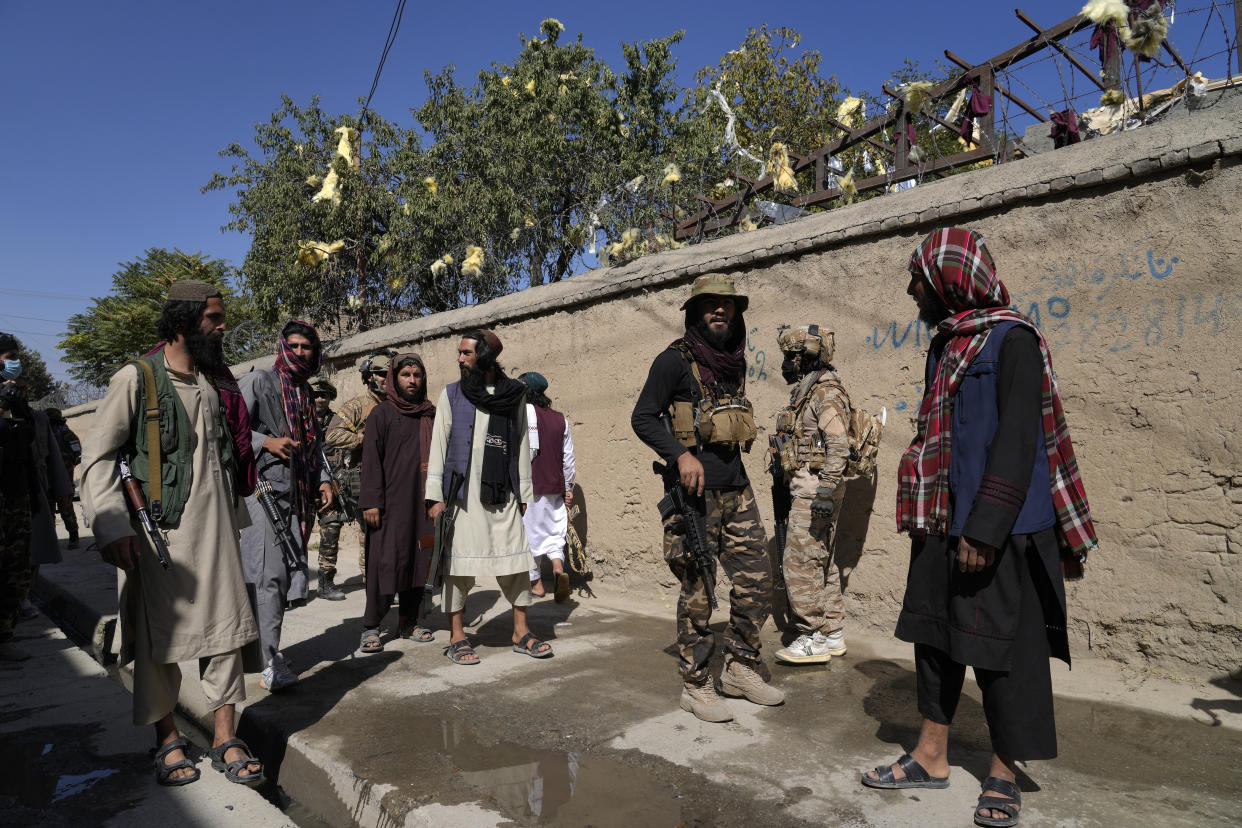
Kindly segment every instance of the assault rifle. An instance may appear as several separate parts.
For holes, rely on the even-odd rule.
[[[328,472],[330,479],[330,485],[335,502],[339,504],[340,511],[344,514],[347,521],[357,521],[357,503],[355,499],[346,495],[344,487],[340,483],[337,470],[329,460],[321,443],[319,450],[320,460],[323,466]]]
[[[270,482],[260,479],[254,493],[273,529],[283,553],[284,561],[288,569],[292,571],[306,569],[306,565],[301,559],[298,546],[295,542],[289,527],[289,520],[282,511]]]
[[[451,472],[448,496],[444,510],[436,517],[434,541],[428,573],[424,588],[427,594],[435,593],[436,585],[442,570],[447,571],[448,561],[451,555],[453,527],[457,511],[454,507],[454,502],[465,479],[461,473],[455,470]]]
[[[714,589],[714,560],[707,546],[703,512],[691,502],[691,497],[681,483],[674,465],[653,461],[653,471],[664,479],[666,490],[665,496],[657,506],[663,521],[676,514],[681,514],[685,526],[684,555],[702,578],[712,611],[719,608]],[[701,504],[701,498],[693,499]]]
[[[164,536],[150,513],[139,481],[134,476],[126,459],[118,458],[118,467],[123,489],[129,505],[145,531],[153,546],[160,564],[165,569],[169,569],[171,565],[168,548]]]

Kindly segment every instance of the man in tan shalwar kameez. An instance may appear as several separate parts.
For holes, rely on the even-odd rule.
[[[134,723],[155,725],[157,741],[156,776],[161,784],[182,786],[200,778],[172,719],[182,678],[178,663],[198,658],[202,690],[216,718],[211,763],[235,782],[254,785],[262,779],[262,766],[235,735],[235,704],[245,699],[241,648],[258,637],[244,585],[238,541],[239,519],[246,519],[237,490],[233,444],[217,393],[203,372],[224,363],[221,348],[225,315],[219,290],[204,282],[183,279],[172,284],[160,321],[160,334],[168,343],[145,359],[153,368],[157,388],[176,394],[161,394],[161,433],[189,425],[179,450],[162,449],[165,470],[160,499],[185,502],[178,518],[162,520],[172,566],[162,568],[150,540],[129,510],[118,471],[117,457],[126,457],[141,480],[146,463],[143,417],[145,384],[138,363],[129,363],[113,376],[85,444],[81,490],[84,510],[103,558],[119,568],[120,665],[133,663]],[[188,491],[173,489],[189,475]],[[149,486],[143,486],[148,502],[154,498]],[[169,462],[177,466],[170,483]]]

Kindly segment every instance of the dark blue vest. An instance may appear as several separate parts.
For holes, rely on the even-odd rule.
[[[466,496],[472,450],[476,408],[465,396],[460,387],[460,382],[455,382],[447,386],[446,390],[452,416],[452,421],[445,458],[442,485],[443,498],[448,501],[450,494],[449,489],[453,471],[458,471],[463,476],[463,483],[456,497],[464,500]],[[509,476],[514,498],[520,502],[521,491],[519,484],[517,455],[520,448],[520,442],[517,438],[516,409],[515,416],[509,419],[509,429],[508,442],[510,449]]]
[[[1004,322],[994,327],[982,350],[967,370],[953,400],[950,477],[952,524],[950,535],[961,536],[985,472],[989,449],[999,422],[997,394],[1001,349],[1006,335],[1017,322]],[[1037,432],[1037,446],[1030,481],[1024,502],[1010,534],[1027,534],[1054,527],[1056,520],[1051,494],[1048,459],[1044,446],[1042,419],[1039,411],[1032,413],[1028,428]],[[928,359],[928,388],[935,375],[938,357]]]

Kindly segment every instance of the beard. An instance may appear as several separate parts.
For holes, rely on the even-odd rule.
[[[421,386],[412,387],[407,389],[398,384],[397,388],[399,397],[408,402],[418,402],[422,400],[424,396],[423,389]]]
[[[715,331],[705,322],[701,318],[695,321],[694,326],[703,337],[710,343],[717,348],[723,350],[734,334],[734,327],[732,322],[722,331]]]
[[[209,371],[222,367],[225,362],[222,339],[209,334],[205,334],[198,330],[193,330],[185,335],[185,344],[188,352],[199,369]]]
[[[928,291],[922,304],[920,304],[918,318],[932,330],[936,330],[941,322],[952,315],[951,311],[933,291]]]

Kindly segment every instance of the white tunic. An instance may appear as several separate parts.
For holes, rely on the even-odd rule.
[[[470,461],[467,469],[466,498],[455,505],[458,510],[454,524],[451,557],[448,574],[452,576],[499,576],[528,572],[533,564],[518,502],[512,498],[502,506],[485,505],[480,501],[482,456],[490,415],[476,408]],[[452,411],[445,388],[438,397],[427,476],[426,497],[431,501],[443,502],[444,462],[452,425]],[[517,452],[520,502],[529,504],[534,500],[525,405],[516,406],[516,433],[520,436],[521,444],[510,448]],[[488,386],[487,391],[494,394],[494,387]]]

